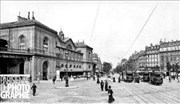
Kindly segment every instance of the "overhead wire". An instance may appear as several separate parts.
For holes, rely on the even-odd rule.
[[[128,49],[123,56],[126,56],[127,54],[135,43],[138,38],[145,27],[148,22],[150,18],[154,12],[158,4],[158,2],[157,2],[152,11],[143,25],[138,34]]]
[[[89,45],[91,45],[91,39],[94,32],[94,31],[96,24],[97,19],[99,12],[100,7],[100,3],[99,2],[97,9],[94,21],[92,30],[91,35],[89,41]]]

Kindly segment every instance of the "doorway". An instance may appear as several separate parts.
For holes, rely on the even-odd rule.
[[[48,63],[46,60],[43,64],[43,80],[47,80],[47,75]]]

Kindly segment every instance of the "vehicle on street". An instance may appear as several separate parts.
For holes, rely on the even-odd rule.
[[[133,71],[126,71],[125,80],[127,82],[132,82],[134,79],[133,75]]]
[[[148,82],[150,79],[149,72],[148,71],[144,71],[143,74],[142,80],[145,82]]]
[[[150,75],[150,83],[153,84],[161,85],[163,83],[163,79],[162,74],[161,72],[151,72]]]

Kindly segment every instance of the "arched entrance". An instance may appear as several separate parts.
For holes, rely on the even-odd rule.
[[[24,63],[21,63],[20,66],[19,70],[21,71],[18,73],[23,74],[24,74]]]
[[[47,75],[48,63],[46,60],[43,64],[43,80],[47,80]]]

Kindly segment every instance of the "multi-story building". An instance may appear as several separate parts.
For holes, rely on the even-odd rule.
[[[137,60],[137,62],[139,70],[144,70],[144,69],[146,66],[146,55],[144,50],[143,50],[139,52],[139,56]]]
[[[101,60],[97,53],[94,53],[93,56],[93,62],[94,62],[96,66],[95,65],[96,73],[101,72],[102,72],[102,65]]]
[[[145,51],[135,52],[129,57],[129,61],[131,58],[132,62],[132,67],[133,65],[134,69],[136,68],[140,68],[144,69],[145,68],[149,68],[155,70],[157,69],[163,71],[167,71],[167,62],[171,63],[170,64],[170,65],[177,64],[180,66],[180,41],[176,40],[178,41],[170,41],[166,42],[160,41],[160,43],[161,44],[157,45],[150,44],[150,46],[146,46],[145,49]],[[180,72],[180,69],[179,70]]]
[[[156,69],[158,67],[160,67],[159,50],[160,46],[158,45],[153,45],[151,44],[150,46],[146,46],[145,50],[146,54],[146,61],[147,59],[146,64],[147,68]]]
[[[93,62],[92,58],[93,52],[93,48],[85,44],[84,41],[83,42],[79,42],[75,43],[75,44],[77,48],[77,50],[76,48],[77,52],[79,52],[83,54],[82,61],[83,63],[82,64],[84,69],[87,69],[85,70],[84,70],[84,74],[90,74],[90,73],[93,69]]]
[[[36,20],[33,15],[31,20],[29,12],[28,14],[28,18],[23,18],[25,17],[18,16],[18,21],[7,23],[0,24],[0,43],[2,43],[0,48],[0,74],[30,74],[32,79],[32,80],[36,80],[39,76],[40,79],[50,79],[55,76],[57,71],[60,71],[60,76],[63,76],[65,74],[71,75],[84,74],[90,73],[92,70],[92,50],[94,49],[88,46],[83,43],[79,43],[75,44],[71,38],[65,37],[63,32],[61,30],[59,33],[51,28],[43,24]]]
[[[166,64],[167,66],[167,62],[169,62],[171,65],[174,64],[178,63],[180,66],[180,41],[172,41],[166,42],[160,41],[160,57],[161,69],[165,71],[167,71]]]

